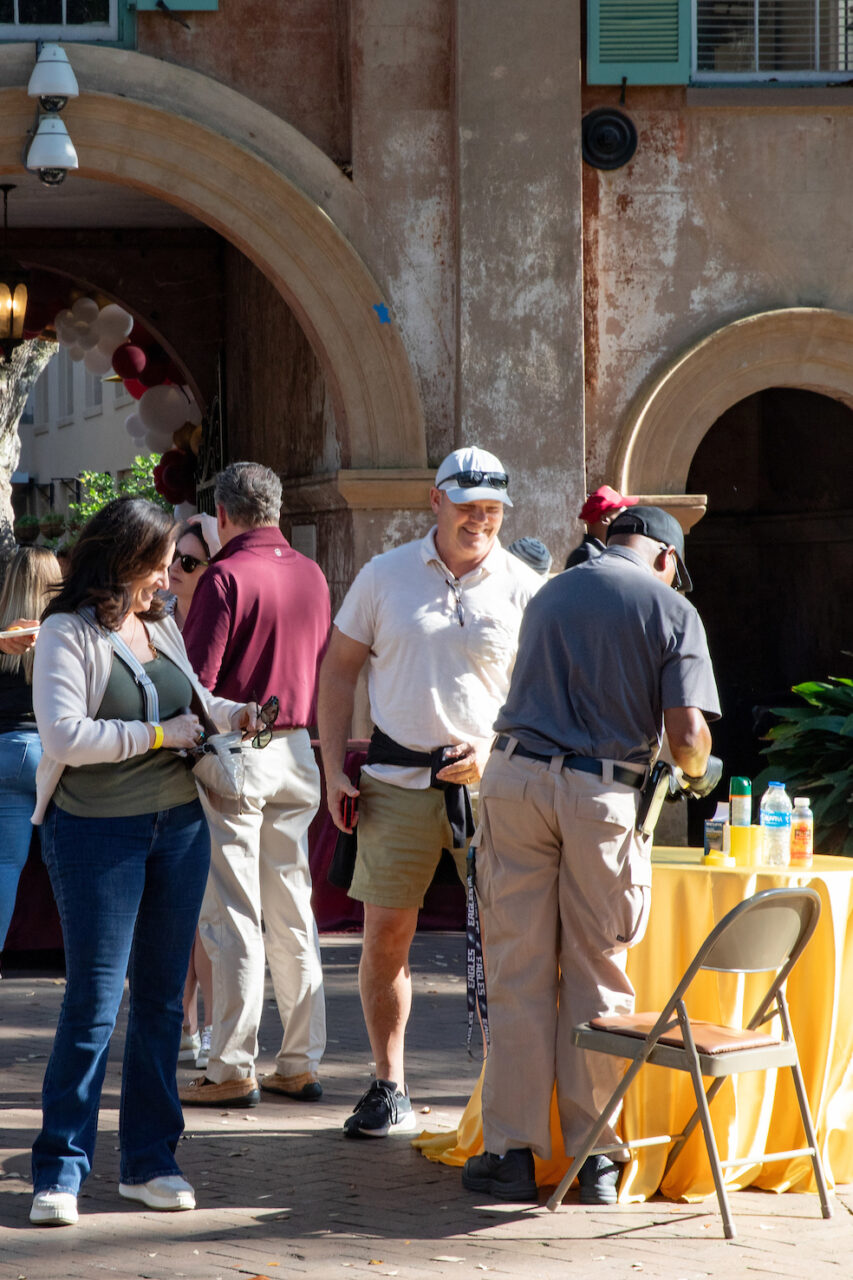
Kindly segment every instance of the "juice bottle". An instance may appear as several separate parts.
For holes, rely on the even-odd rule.
[[[813,814],[807,797],[795,797],[793,810],[791,818],[791,865],[811,866],[813,858]]]

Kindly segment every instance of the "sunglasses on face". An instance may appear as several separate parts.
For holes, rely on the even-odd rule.
[[[266,747],[272,739],[273,733],[272,728],[278,716],[280,703],[278,697],[274,695],[259,709],[258,716],[264,727],[258,731],[252,739],[251,744],[253,748],[262,749]]]
[[[208,567],[209,561],[205,560],[201,560],[189,554],[183,553],[177,553],[172,561],[173,565],[179,561],[182,569],[186,574],[193,574],[198,567]]]
[[[675,573],[674,579],[672,584],[675,591],[681,594],[685,594],[685,585],[680,572],[678,558],[674,550],[669,547],[667,543],[659,543],[662,549],[672,554]]]
[[[442,481],[440,487],[455,480],[459,488],[475,488],[485,484],[497,490],[505,490],[508,486],[509,477],[507,473],[501,472],[486,472],[478,470],[470,470],[457,473]]]

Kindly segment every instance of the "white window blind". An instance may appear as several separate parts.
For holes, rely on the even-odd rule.
[[[742,79],[813,80],[844,79],[853,73],[853,0],[694,0],[694,58],[693,79],[700,80]]]
[[[93,374],[86,370],[84,380],[84,409],[90,414],[100,411],[103,405],[103,395],[101,377]]]

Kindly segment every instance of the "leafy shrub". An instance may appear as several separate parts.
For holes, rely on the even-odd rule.
[[[853,679],[829,677],[826,682],[811,681],[793,687],[793,692],[803,699],[807,706],[771,709],[780,721],[765,735],[770,744],[762,750],[770,762],[768,769],[755,780],[756,791],[761,792],[769,779],[779,779],[787,783],[790,794],[809,796],[815,819],[815,850],[820,853],[853,856]]]

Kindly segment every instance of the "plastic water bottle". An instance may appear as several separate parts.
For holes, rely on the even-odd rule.
[[[771,781],[761,800],[759,815],[760,824],[763,829],[763,860],[766,865],[785,866],[790,864],[792,804],[786,792],[784,783]]]
[[[791,863],[802,866],[811,866],[813,859],[813,814],[807,797],[795,797],[792,816],[791,837]]]

